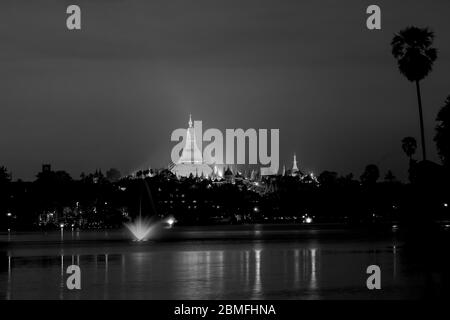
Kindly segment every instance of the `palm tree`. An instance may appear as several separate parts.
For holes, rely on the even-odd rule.
[[[444,165],[450,168],[450,96],[448,96],[443,107],[439,110],[437,117],[438,124],[436,127],[436,132],[434,140],[438,149],[438,153]]]
[[[402,149],[409,158],[411,161],[412,159],[413,154],[414,155],[416,151],[417,145],[416,139],[412,137],[406,137],[402,139]]]
[[[412,26],[404,29],[395,35],[391,43],[393,55],[397,61],[400,72],[403,75],[411,82],[415,82],[416,87],[419,111],[423,160],[426,160],[425,134],[424,130],[421,95],[419,82],[427,76],[432,69],[433,64],[437,57],[437,49],[431,47],[434,37],[434,33],[427,28],[420,28]]]

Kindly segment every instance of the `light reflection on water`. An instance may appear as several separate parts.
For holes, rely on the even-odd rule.
[[[0,299],[221,299],[330,299],[416,298],[421,296],[421,283],[417,276],[408,271],[408,265],[398,258],[401,253],[396,242],[390,239],[375,242],[363,241],[317,241],[312,242],[282,241],[262,241],[249,239],[241,241],[195,241],[139,243],[126,241],[110,243],[74,242],[67,244],[39,243],[29,246],[17,246],[6,252],[0,271]],[[371,264],[378,264],[382,270],[382,290],[375,292],[366,289],[366,268]],[[71,264],[79,265],[82,273],[81,290],[67,290],[66,285],[66,269]]]
[[[220,250],[189,251],[137,252],[119,254],[77,255],[61,255],[56,259],[52,257],[17,257],[8,256],[7,290],[5,298],[55,298],[54,293],[58,292],[58,299],[79,297],[99,299],[118,298],[148,298],[157,299],[164,298],[187,299],[228,298],[240,298],[261,299],[268,297],[292,298],[290,295],[308,298],[319,298],[317,275],[320,271],[318,263],[320,255],[316,248],[290,249],[275,252],[258,247],[253,249],[240,251],[234,248],[230,251]],[[69,291],[66,287],[66,269],[71,264],[80,265],[82,272],[82,291]],[[58,270],[58,290],[52,286],[52,282],[46,282]],[[49,277],[40,277],[36,272],[47,273]]]

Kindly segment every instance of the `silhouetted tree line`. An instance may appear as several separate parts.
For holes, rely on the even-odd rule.
[[[53,171],[46,165],[33,182],[13,181],[6,167],[0,167],[0,225],[2,230],[58,227],[62,224],[78,228],[94,228],[117,227],[140,214],[147,216],[175,216],[179,223],[190,224],[272,222],[301,222],[304,215],[314,217],[314,222],[377,223],[397,221],[419,225],[438,220],[450,220],[450,157],[449,153],[450,139],[450,96],[438,113],[435,140],[442,165],[426,160],[415,160],[417,143],[414,137],[406,137],[401,142],[401,147],[409,161],[409,183],[399,182],[390,170],[382,177],[379,168],[372,163],[367,166],[358,179],[351,174],[342,176],[335,172],[324,171],[315,180],[307,176],[278,175],[256,181],[236,177],[233,182],[225,180],[219,181],[194,177],[178,179],[168,170],[157,171],[143,170],[134,177],[122,177],[117,169],[108,170],[105,176],[100,170],[90,174],[82,173],[79,179],[73,179],[66,171]]]
[[[300,176],[280,175],[256,181],[243,179],[232,181],[217,181],[195,177],[178,179],[168,170],[149,172],[149,176],[119,178],[116,169],[107,171],[114,174],[103,175],[101,171],[86,175],[82,174],[76,181],[67,172],[47,170],[39,173],[34,182],[12,181],[6,167],[0,169],[1,225],[2,229],[58,228],[60,224],[77,228],[98,228],[119,227],[125,222],[139,215],[164,217],[173,216],[182,224],[240,223],[269,222],[301,222],[304,215],[312,216],[315,222],[364,223],[419,222],[450,219],[450,201],[448,168],[428,161],[415,161],[410,147],[406,149],[404,140],[403,145],[410,162],[410,183],[404,183],[397,180],[390,170],[382,178],[377,165],[369,164],[357,180],[352,174],[342,176],[335,172],[324,171],[314,180]]]
[[[241,179],[230,181],[213,181],[196,177],[178,179],[168,170],[156,172],[149,170],[139,171],[133,179],[127,177],[123,178],[117,169],[109,169],[104,176],[100,170],[87,175],[83,173],[77,181],[64,171],[53,171],[46,165],[33,182],[13,181],[6,167],[0,167],[0,229],[15,228],[57,227],[61,224],[79,228],[93,228],[116,227],[138,215],[161,216],[173,215],[181,223],[189,224],[300,221],[306,215],[313,217],[316,222],[372,223],[398,221],[418,226],[437,220],[449,220],[450,190],[450,96],[446,100],[437,117],[436,133],[434,138],[442,166],[427,160],[420,83],[432,70],[438,51],[433,47],[434,33],[427,28],[408,27],[396,34],[391,42],[392,52],[402,75],[415,84],[419,111],[422,160],[416,160],[414,156],[418,147],[415,137],[404,137],[401,146],[409,160],[409,183],[399,182],[389,170],[381,180],[379,168],[373,164],[369,164],[357,180],[352,174],[341,176],[336,172],[324,171],[315,180],[308,176],[279,175],[270,177],[258,182]]]

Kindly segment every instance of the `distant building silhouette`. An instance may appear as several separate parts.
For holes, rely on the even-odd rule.
[[[51,164],[42,164],[42,172],[45,173],[51,172]]]

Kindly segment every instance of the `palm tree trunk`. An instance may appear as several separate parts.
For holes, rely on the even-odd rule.
[[[423,159],[425,162],[426,158],[426,154],[425,137],[424,126],[423,122],[423,118],[422,105],[420,88],[419,81],[416,81],[416,88],[418,101],[419,113],[420,121],[421,137],[422,151]]]

